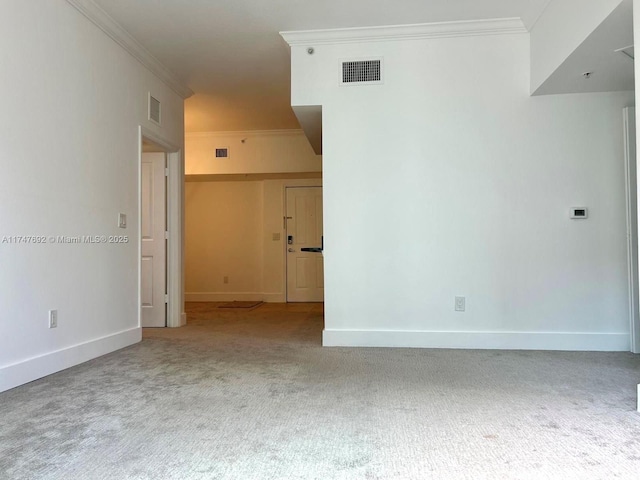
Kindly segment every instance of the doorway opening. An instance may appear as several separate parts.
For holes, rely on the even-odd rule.
[[[630,352],[635,353],[640,353],[640,321],[638,291],[638,211],[637,203],[638,189],[636,158],[636,134],[635,107],[626,107],[623,111],[624,141],[625,169],[625,182],[627,225],[628,281],[630,328]]]
[[[154,144],[143,140],[143,150],[141,162],[141,209],[140,213],[141,225],[140,235],[141,249],[141,324],[144,327],[166,327],[168,297],[167,292],[167,261],[166,196],[166,153],[157,149]]]
[[[241,323],[256,316],[280,315],[311,318],[309,324],[318,327],[318,311],[322,316],[323,288],[319,288],[320,296],[291,298],[291,275],[287,276],[287,257],[295,255],[287,250],[295,247],[295,254],[301,253],[301,248],[322,247],[322,162],[301,130],[261,131],[187,133],[185,141],[189,152],[188,173],[185,177],[185,298],[188,308],[189,320],[235,318]],[[287,197],[291,200],[292,191],[304,192],[308,188],[317,193],[317,207],[307,207],[317,220],[300,220],[300,226],[285,217],[298,216],[287,212]],[[323,254],[309,252],[297,260],[299,277],[323,284],[322,264],[310,275]],[[306,232],[313,224],[314,228],[307,243],[298,244],[303,238],[294,231]],[[320,342],[322,327],[315,332],[315,341]],[[296,262],[289,260],[289,271],[295,271]],[[301,197],[298,205],[307,201]],[[291,245],[286,241],[292,236]]]
[[[138,213],[139,250],[138,255],[138,286],[139,323],[141,327],[178,327],[186,324],[186,316],[184,312],[183,235],[183,204],[184,164],[181,149],[141,126],[139,136]]]
[[[324,241],[323,230],[323,201],[322,186],[310,186],[308,187],[286,187],[285,191],[286,263],[286,297],[287,303],[308,302],[324,302],[324,265],[322,253]]]

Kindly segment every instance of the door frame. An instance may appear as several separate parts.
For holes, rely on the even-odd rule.
[[[638,271],[639,267],[638,248],[638,207],[637,203],[638,195],[638,170],[635,156],[636,144],[632,142],[633,138],[630,134],[636,120],[634,107],[624,107],[623,114],[624,156],[627,234],[628,285],[629,297],[630,339],[630,352],[635,353],[640,353],[640,327]]]
[[[166,226],[168,233],[166,256],[167,296],[168,294],[166,327],[179,327],[186,324],[186,314],[184,310],[184,174],[185,170],[184,160],[181,148],[173,143],[143,126],[139,126],[139,138],[138,179],[138,208],[137,231],[138,253],[137,265],[138,277],[138,326],[141,327],[142,315],[142,267],[141,263],[142,243],[140,234],[142,226],[141,218],[142,208],[142,192],[141,187],[143,139],[147,139],[162,148],[166,155],[167,170],[166,207]]]

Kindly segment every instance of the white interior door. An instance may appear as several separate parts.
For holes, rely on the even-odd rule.
[[[286,236],[287,244],[287,302],[322,302],[324,298],[324,291],[323,258],[321,253],[300,251],[304,248],[320,247],[322,243],[323,229],[323,216],[322,187],[291,187],[286,189],[286,206],[287,228]]]
[[[166,164],[165,153],[143,153],[141,169],[141,293],[142,327],[166,327],[166,241],[165,237],[166,225],[166,193],[165,168]]]
[[[638,210],[637,206],[638,190],[636,159],[636,131],[635,108],[628,107],[624,109],[624,140],[627,218],[628,250],[628,263],[630,328],[631,352],[640,353],[640,323],[638,293]]]

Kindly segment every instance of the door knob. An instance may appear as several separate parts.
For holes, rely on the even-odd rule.
[[[288,252],[295,252],[295,249],[291,248],[288,248]]]

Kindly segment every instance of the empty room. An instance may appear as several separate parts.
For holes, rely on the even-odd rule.
[[[640,470],[640,338],[636,131],[634,42],[640,35],[640,0],[362,0],[313,2],[296,0],[136,0],[3,0],[0,18],[0,85],[4,90],[0,126],[0,479],[638,479]]]

